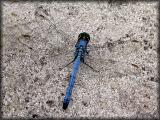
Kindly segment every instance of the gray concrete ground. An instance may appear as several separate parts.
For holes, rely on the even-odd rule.
[[[122,117],[135,118],[133,117],[147,118],[158,117],[157,108],[158,104],[157,99],[158,95],[157,91],[158,87],[157,47],[158,43],[158,2],[134,2],[124,3],[116,2],[114,3],[102,2],[31,2],[2,2],[3,16],[2,15],[3,22],[3,51],[2,70],[3,74],[2,87],[2,94],[3,104],[2,109],[4,118],[23,117],[27,118],[56,117],[64,117],[68,118],[73,117],[99,117],[103,118],[116,117]],[[87,32],[91,35],[90,48],[90,55],[86,59],[87,63],[93,66],[101,72],[98,73],[93,71],[89,68],[82,64],[79,71],[73,91],[71,104],[65,112],[62,108],[62,102],[68,83],[69,75],[72,69],[72,65],[60,71],[58,68],[69,62],[72,58],[73,52],[65,53],[72,50],[80,32]]]

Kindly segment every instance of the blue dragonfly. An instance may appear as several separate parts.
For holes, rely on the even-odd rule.
[[[66,94],[64,98],[63,105],[63,109],[67,109],[68,106],[71,98],[72,90],[73,89],[76,77],[76,75],[78,71],[80,64],[81,63],[85,64],[86,65],[92,69],[93,70],[97,72],[99,72],[85,62],[84,60],[86,55],[90,53],[89,52],[87,49],[87,46],[90,39],[90,37],[88,33],[84,32],[82,33],[80,33],[78,37],[78,40],[75,46],[74,59],[69,63],[65,66],[63,67],[66,67],[72,63],[74,63],[73,66],[73,67],[72,71],[70,75],[69,86],[67,87]]]
[[[124,49],[124,44],[132,45],[133,44],[138,44],[138,41],[134,40],[125,40],[127,41],[124,40],[129,38],[126,36],[125,36],[122,38],[123,40],[120,39],[115,41],[111,40],[109,39],[111,38],[105,38],[107,39],[105,43],[104,44],[99,46],[97,45],[91,45],[91,46],[88,44],[90,40],[90,36],[88,33],[84,32],[83,32],[79,34],[77,43],[75,45],[75,49],[67,49],[67,47],[69,47],[72,43],[69,42],[70,45],[66,46],[67,44],[67,40],[65,43],[65,48],[68,51],[64,51],[60,49],[61,52],[60,53],[58,48],[57,51],[59,51],[55,54],[52,54],[51,52],[50,57],[54,57],[54,60],[59,62],[59,60],[55,59],[58,55],[59,56],[63,55],[63,58],[67,58],[68,60],[67,54],[69,54],[72,52],[74,52],[74,57],[72,61],[67,64],[63,67],[60,67],[60,70],[68,66],[72,63],[73,63],[73,68],[71,73],[70,76],[69,84],[66,90],[66,93],[63,102],[63,109],[67,109],[68,106],[70,102],[72,93],[72,89],[73,89],[76,77],[77,74],[79,69],[80,63],[82,63],[89,67],[90,68],[95,72],[102,72],[107,71],[107,73],[109,76],[110,77],[125,76],[127,74],[138,74],[138,71],[137,73],[131,69],[130,70],[130,65],[135,68],[138,69],[139,67],[135,61],[131,61],[129,58],[125,57],[125,53],[127,55],[130,54],[126,52],[124,53],[123,51],[128,49],[125,47]],[[58,31],[59,34],[63,35],[64,33],[63,31],[57,30],[57,27],[54,23],[48,16],[44,14],[43,10],[38,10],[37,16],[40,16],[44,18],[50,22],[52,27]],[[96,69],[92,67],[85,62],[88,60],[89,60],[90,65],[93,61],[94,64],[95,62],[99,64],[100,68]],[[90,57],[88,58],[93,58],[90,60],[85,58],[88,56]],[[132,63],[127,62],[129,59]],[[90,55],[89,51],[92,51]],[[62,63],[60,60],[60,64],[62,64]],[[58,64],[57,62],[56,66]]]
[[[80,64],[81,63],[85,64],[87,66],[93,70],[93,71],[98,72],[98,70],[96,70],[85,62],[84,60],[86,55],[89,55],[88,44],[90,40],[90,35],[88,33],[84,32],[83,32],[79,34],[78,39],[78,40],[75,46],[75,50],[71,50],[67,52],[61,53],[63,54],[59,53],[57,54],[59,55],[54,55],[54,59],[57,56],[61,55],[65,56],[63,55],[67,54],[71,52],[74,52],[74,56],[73,60],[63,67],[59,68],[59,70],[61,70],[66,67],[70,65],[72,62],[73,64],[73,68],[71,73],[70,76],[69,84],[67,88],[65,97],[64,98],[63,105],[63,109],[67,109],[68,106],[71,98],[72,90],[73,89],[76,77],[76,75],[78,71]],[[47,16],[42,7],[39,7],[35,14],[37,16],[46,19],[44,20],[48,20],[51,24],[51,28],[57,29],[57,27],[51,19],[51,18]],[[65,34],[62,31],[58,30],[56,31],[61,34]]]
[[[97,60],[98,60],[98,64],[101,64],[103,67],[107,62],[105,64],[105,60],[104,58],[101,62],[100,57],[101,56],[103,55],[97,55],[99,54],[92,55],[95,56],[99,56],[99,59],[93,57],[89,53],[91,52],[89,51],[95,52],[95,51],[97,52],[104,47],[106,47],[106,45],[100,46],[102,47],[95,46],[91,46],[88,44],[90,40],[90,35],[88,33],[84,32],[83,32],[79,34],[78,39],[78,40],[75,45],[74,56],[73,60],[60,69],[61,70],[66,67],[73,63],[73,65],[71,73],[69,78],[69,82],[68,86],[66,90],[66,93],[64,97],[63,104],[63,109],[66,110],[70,102],[72,93],[72,89],[73,89],[76,78],[76,76],[78,72],[80,64],[82,63],[93,70],[95,72],[101,72],[101,68],[98,69],[98,70],[94,68],[85,62],[86,60],[85,56],[86,58],[88,55],[91,59],[92,58],[92,61],[94,61],[93,59],[94,59]],[[109,62],[107,63],[114,66],[116,65],[116,62],[121,63],[123,64],[118,66],[122,66],[124,64],[128,63],[127,61],[123,62],[117,61],[112,59],[108,59]],[[117,71],[113,71],[121,76],[122,74],[118,72],[119,71],[117,68]],[[131,64],[133,67],[138,68],[138,66],[134,64]],[[69,54],[71,51],[65,53]],[[123,70],[124,69],[125,71],[125,67],[121,69]],[[122,43],[118,43],[116,44],[121,44]],[[116,42],[114,43],[115,45],[116,43]],[[108,47],[110,47],[109,45]],[[63,54],[65,54],[64,52]],[[104,55],[103,57],[105,57]],[[106,69],[105,67],[104,69]],[[103,51],[104,53],[104,50]],[[116,67],[115,68],[116,70]]]

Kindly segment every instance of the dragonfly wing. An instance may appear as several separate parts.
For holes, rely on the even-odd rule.
[[[65,52],[66,51],[56,54],[57,55],[53,55],[53,54],[48,56],[49,60],[53,63],[54,67],[53,65],[53,69],[57,69],[57,70],[64,67],[64,66],[73,60],[74,56],[74,52],[72,49],[71,51]]]
[[[36,21],[40,27],[41,31],[42,31],[41,35],[43,36],[46,41],[46,54],[47,54],[49,58],[56,59],[58,57],[62,58],[67,55],[69,54],[73,54],[75,48],[74,47],[74,41],[71,36],[67,34],[67,33],[60,29],[59,28],[57,25],[58,23],[54,20],[50,14],[50,13],[47,9],[42,6],[39,6],[35,11]],[[44,33],[44,37],[43,35]]]
[[[53,58],[54,57],[55,58],[64,56],[69,55],[74,53],[75,49],[74,48],[70,49],[69,49],[66,47],[62,47],[60,48],[54,48],[46,49],[46,55],[48,55],[48,57]]]
[[[86,63],[87,63],[95,69],[101,71],[99,72],[103,74],[101,75],[108,75],[110,77],[121,77],[129,74],[132,75],[138,75],[140,74],[139,63],[134,60],[133,61],[130,57],[126,57],[127,55],[122,52],[123,53],[121,53],[114,51],[111,52],[107,47],[99,47],[101,48],[96,47],[96,50],[93,49],[90,51],[88,57],[87,55],[85,59]],[[89,69],[88,67],[87,69]],[[118,47],[117,48],[118,50]]]

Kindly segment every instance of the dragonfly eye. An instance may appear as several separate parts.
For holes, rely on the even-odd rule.
[[[79,34],[78,39],[82,38],[83,39],[87,40],[88,42],[90,39],[90,35],[87,33],[85,32],[83,32]]]

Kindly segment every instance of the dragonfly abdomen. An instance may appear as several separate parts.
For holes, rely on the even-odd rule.
[[[66,95],[64,98],[63,107],[63,109],[66,109],[68,106],[71,96],[73,87],[74,87],[74,83],[76,78],[77,71],[78,73],[79,66],[82,60],[83,63],[84,61],[84,59],[86,51],[87,45],[90,39],[90,38],[89,34],[88,34],[84,32],[84,33],[79,34],[78,39],[78,40],[75,46],[76,48],[75,57],[73,67],[73,69],[70,76],[69,85],[67,88]]]
[[[66,96],[64,97],[63,108],[64,109],[66,109],[68,106],[71,96],[73,87],[74,87],[75,80],[76,78],[76,74],[77,74],[80,63],[81,63],[80,56],[77,56],[77,57],[74,62],[73,66],[73,70],[72,71],[70,77],[69,85],[66,92]]]

